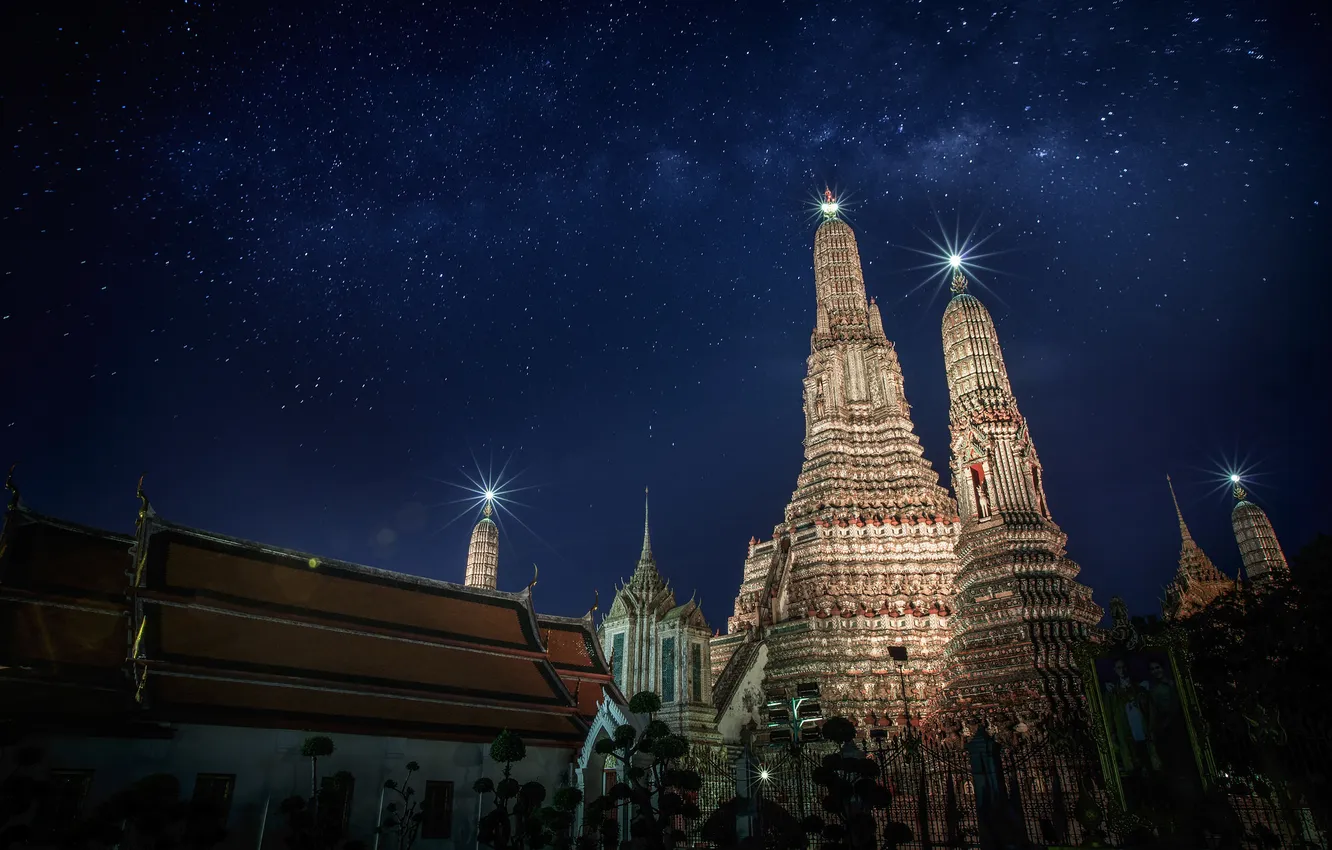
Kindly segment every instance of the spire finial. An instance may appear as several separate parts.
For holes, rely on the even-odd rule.
[[[829,188],[825,186],[825,191],[823,194],[823,199],[819,205],[819,209],[822,214],[825,221],[832,220],[838,218],[840,210],[840,205]]]
[[[17,463],[15,462],[9,469],[6,477],[5,488],[10,492],[10,498],[8,506],[8,510],[18,510],[20,499],[20,491],[14,479],[14,473]]]
[[[1191,535],[1183,517],[1175,492],[1173,489],[1173,483],[1169,474],[1166,474],[1168,485],[1177,514],[1178,521],[1182,537],[1184,541],[1191,541]]]
[[[651,549],[649,523],[649,502],[648,500],[649,488],[645,486],[645,496],[644,533],[642,549],[640,557],[640,563],[651,563],[655,560]]]
[[[487,499],[484,506],[483,511],[483,517],[488,518],[492,515],[492,506],[490,500]]]
[[[1241,483],[1240,475],[1232,474],[1230,480],[1233,486],[1233,495],[1237,501],[1243,501],[1247,496],[1247,492]]]
[[[968,283],[966,278],[963,274],[960,269],[954,269],[951,285],[951,291],[955,294],[960,294],[966,290]]]

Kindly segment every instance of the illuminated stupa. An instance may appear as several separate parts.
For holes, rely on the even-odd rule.
[[[941,485],[915,434],[895,345],[886,337],[878,305],[867,298],[856,238],[830,191],[821,204],[822,219],[814,240],[815,320],[803,389],[805,425],[804,462],[784,516],[767,541],[751,540],[727,635],[713,640],[713,664],[719,674],[715,696],[723,734],[730,737],[763,697],[791,692],[800,683],[819,682],[824,716],[844,715],[861,725],[898,725],[907,708],[918,718],[937,697],[942,680],[944,648],[949,639],[957,561],[954,550],[961,529],[953,500]],[[905,687],[891,652],[906,648]]]
[[[981,301],[966,292],[966,279],[958,269],[953,275],[953,295],[943,317],[942,334],[949,390],[953,481],[963,521],[956,552],[961,563],[954,634],[947,653],[949,695],[962,715],[997,717],[1013,711],[1019,716],[1080,701],[1082,690],[1071,648],[1101,619],[1102,610],[1092,602],[1091,590],[1075,581],[1080,567],[1065,556],[1066,536],[1052,518],[1043,487],[1043,470],[1026,422],[1012,392],[993,319]]]
[[[1288,564],[1271,522],[1262,508],[1247,499],[1248,494],[1241,485],[1238,476],[1232,476],[1233,492],[1236,502],[1232,512],[1232,527],[1240,551],[1246,577],[1255,588],[1261,589],[1273,576],[1289,574]]]
[[[487,498],[483,510],[483,515],[473,528],[467,556],[464,582],[466,586],[497,589],[498,547],[499,539],[498,528],[491,518],[492,512],[491,500]]]

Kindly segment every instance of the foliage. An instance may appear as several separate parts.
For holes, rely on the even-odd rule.
[[[857,751],[851,743],[855,735],[854,726],[844,717],[833,717],[825,722],[822,731],[824,737],[843,746],[842,752],[825,756],[820,767],[813,771],[813,780],[820,786],[823,817],[815,815],[806,819],[805,830],[822,836],[822,846],[831,850],[874,850],[879,847],[896,848],[900,842],[912,840],[911,831],[902,824],[891,822],[885,826],[881,841],[874,811],[887,809],[891,801],[890,793],[877,781],[879,769],[876,763]]]
[[[206,850],[225,840],[228,832],[220,825],[219,812],[211,808],[211,803],[181,800],[179,780],[168,774],[153,774],[138,780],[110,797],[61,837],[61,845],[68,848],[95,846],[115,846],[137,850],[177,850],[183,848]]]
[[[636,850],[668,850],[685,836],[677,825],[680,820],[698,818],[700,811],[694,798],[702,785],[699,774],[680,765],[689,748],[688,741],[652,716],[661,708],[660,698],[652,692],[642,692],[631,697],[630,710],[650,717],[641,734],[631,725],[619,725],[610,738],[598,741],[595,747],[597,752],[617,760],[624,769],[625,781],[617,782],[610,791],[587,806],[587,817],[602,821],[601,839],[607,850],[612,850],[619,845],[618,825],[607,815],[622,806],[630,806],[630,846]]]
[[[334,742],[328,736],[310,736],[305,739],[301,748],[301,755],[311,759],[311,800],[314,812],[314,817],[317,818],[319,809],[321,795],[318,788],[317,769],[318,758],[330,756],[335,752]]]
[[[343,836],[343,824],[338,816],[340,808],[337,804],[351,775],[343,770],[336,774],[308,800],[298,795],[282,800],[278,811],[286,817],[289,829],[285,841],[290,850],[331,850]]]
[[[479,794],[494,794],[493,807],[479,822],[479,841],[495,850],[536,850],[550,846],[563,849],[571,846],[574,813],[582,798],[581,792],[571,788],[558,789],[550,806],[541,806],[546,798],[546,789],[538,782],[519,783],[512,775],[512,764],[526,758],[526,747],[520,737],[506,729],[497,736],[490,749],[492,760],[503,765],[503,778],[497,783],[488,777],[479,778],[472,787]]]
[[[421,768],[417,762],[411,761],[405,765],[406,775],[400,786],[394,779],[389,779],[384,782],[384,788],[398,796],[399,800],[388,803],[385,808],[385,817],[377,830],[379,834],[389,836],[397,850],[408,850],[418,837],[425,810],[420,801],[415,798],[415,789],[410,786],[411,776]]]
[[[1332,812],[1332,798],[1326,776],[1332,728],[1326,708],[1332,698],[1332,654],[1325,650],[1332,638],[1332,537],[1321,535],[1291,561],[1291,576],[1274,576],[1259,592],[1248,586],[1221,596],[1182,624],[1192,658],[1190,666],[1213,751],[1224,780],[1251,787],[1261,775],[1277,781],[1271,792],[1292,788],[1316,812]]]
[[[302,757],[315,758],[331,756],[335,750],[334,742],[328,736],[309,736],[302,742],[301,753]]]
[[[15,768],[0,781],[0,850],[4,850],[27,841],[30,835],[29,824],[16,822],[28,814],[46,792],[47,786],[45,782],[30,775],[29,770],[41,762],[44,753],[37,747],[20,747],[15,754]],[[7,747],[18,743],[20,735],[17,729],[5,729],[0,745]]]
[[[522,761],[526,755],[525,745],[521,738],[506,728],[498,734],[491,746],[490,753],[492,760],[498,763],[505,764]]]

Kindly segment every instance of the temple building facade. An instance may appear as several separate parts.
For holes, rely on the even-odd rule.
[[[384,780],[402,781],[409,761],[419,765],[411,786],[432,808],[419,837],[422,850],[474,847],[483,800],[472,789],[477,778],[501,776],[488,751],[497,733],[508,728],[526,741],[528,756],[514,767],[515,778],[540,781],[547,789],[583,784],[584,746],[600,717],[626,706],[600,648],[591,617],[544,616],[536,611],[532,584],[516,594],[494,589],[495,547],[482,586],[468,586],[380,570],[175,524],[160,517],[144,497],[134,535],[103,531],[33,512],[21,504],[15,489],[0,537],[0,720],[11,737],[42,752],[40,763],[18,769],[49,778],[57,793],[25,816],[40,840],[58,841],[61,831],[137,780],[159,773],[175,777],[183,800],[220,803],[220,823],[229,835],[220,847],[281,848],[288,830],[280,803],[336,780],[342,838],[372,845],[386,806]],[[315,767],[300,751],[309,735],[328,735],[336,748]],[[0,771],[8,776],[16,748],[4,748]]]
[[[662,709],[658,717],[676,732],[700,743],[719,743],[712,705],[712,673],[710,659],[710,639],[713,635],[694,597],[679,605],[669,584],[660,576],[651,545],[648,511],[645,498],[644,535],[639,559],[631,578],[617,589],[615,597],[597,631],[619,690],[628,696],[648,690],[661,696]]]

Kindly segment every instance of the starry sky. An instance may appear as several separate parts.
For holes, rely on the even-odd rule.
[[[947,293],[922,269],[943,234],[985,238],[974,291],[994,312],[1015,392],[1042,458],[1050,507],[1100,604],[1120,593],[1136,613],[1155,612],[1180,544],[1165,477],[1170,472],[1195,538],[1225,572],[1239,565],[1222,473],[1240,468],[1290,554],[1332,525],[1328,336],[1329,18],[1325,3],[1269,0],[953,3],[295,3],[144,2],[57,7],[33,3],[7,10],[2,110],[5,145],[0,350],[0,452],[32,509],[128,533],[138,475],[162,517],[232,535],[432,578],[461,581],[473,510],[465,487],[480,475],[508,479],[512,510],[501,512],[500,588],[521,590],[539,564],[538,608],[577,616],[632,572],[640,548],[643,487],[651,485],[654,551],[682,601],[697,591],[712,627],[726,629],[750,536],[768,537],[794,487],[802,453],[801,385],[814,317],[810,199],[827,184],[847,201],[867,280],[898,350],[925,455],[947,482],[948,406],[939,328]]]

